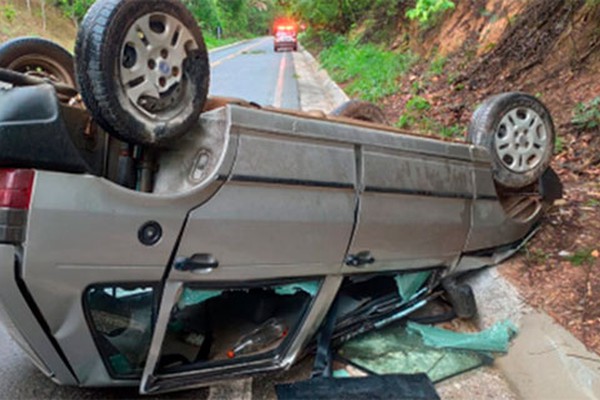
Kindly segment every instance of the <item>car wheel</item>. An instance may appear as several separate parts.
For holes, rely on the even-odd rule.
[[[354,100],[350,100],[332,111],[330,115],[336,117],[344,117],[367,122],[389,125],[389,124],[382,109],[371,103],[363,101]]]
[[[85,104],[99,124],[106,130],[121,140],[140,145],[164,145],[187,132],[197,120],[207,100],[209,81],[209,66],[208,55],[201,31],[193,16],[179,0],[146,1],[126,0],[99,0],[92,7],[81,24],[76,43],[76,64],[77,78]]]
[[[68,51],[61,46],[51,41],[39,38],[27,37],[13,39],[4,43],[0,47],[0,67],[29,75],[48,79],[54,82],[65,84],[72,87],[76,86],[73,57]]]
[[[523,93],[512,92],[502,94],[489,98],[475,111],[468,130],[468,138],[471,143],[488,148],[491,154],[495,181],[502,186],[509,188],[521,188],[529,185],[537,181],[548,167],[554,151],[555,135],[555,130],[551,115],[545,106],[534,97]]]

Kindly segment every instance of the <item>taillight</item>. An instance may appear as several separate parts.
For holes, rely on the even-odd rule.
[[[29,209],[30,202],[34,177],[34,170],[16,169],[0,169],[0,208],[7,208],[23,210]]]
[[[0,169],[0,243],[6,243],[11,244],[22,243],[25,239],[25,233],[27,217],[27,211],[30,207],[31,197],[35,173],[33,170],[19,169]]]

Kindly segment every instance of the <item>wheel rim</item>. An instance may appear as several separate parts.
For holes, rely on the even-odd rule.
[[[51,58],[38,54],[29,54],[15,59],[5,68],[26,74],[48,79],[52,81],[66,84],[73,87],[75,86],[74,80],[69,70]]]
[[[176,113],[187,106],[186,102],[181,100],[184,93],[182,86],[184,79],[184,64],[189,52],[199,48],[191,32],[185,25],[175,18],[165,13],[153,13],[144,15],[135,21],[127,32],[121,50],[119,66],[121,88],[134,109],[152,118],[162,117]]]
[[[548,147],[550,137],[548,128],[539,114],[534,109],[523,107],[518,107],[508,112],[502,119],[495,134],[494,147],[499,160],[508,169],[514,172],[521,173],[525,173],[534,169],[542,163]]]

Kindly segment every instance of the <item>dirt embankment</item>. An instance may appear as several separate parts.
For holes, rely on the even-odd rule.
[[[31,10],[28,9],[26,0],[0,0],[0,43],[12,38],[23,36],[37,36],[46,38],[54,41],[60,44],[68,50],[73,51],[76,34],[76,28],[75,23],[68,18],[48,0],[45,7],[46,23],[44,27],[44,19],[42,16],[42,9],[40,0],[31,0]]]
[[[554,118],[558,133],[557,152],[553,165],[565,185],[565,197],[548,215],[541,231],[520,257],[502,270],[531,304],[544,310],[569,329],[590,348],[600,354],[600,127],[593,124],[584,128],[572,123],[576,108],[598,97],[598,103],[588,116],[600,119],[600,3],[586,0],[533,0],[526,2],[507,0],[471,0],[457,2],[457,9],[446,14],[433,28],[422,30],[405,21],[398,24],[398,38],[393,46],[408,48],[419,53],[422,59],[401,82],[398,93],[386,99],[383,103],[390,120],[398,120],[410,98],[418,95],[428,100],[431,106],[426,116],[446,126],[467,126],[475,108],[487,96],[504,91],[523,91],[535,95],[547,105]],[[432,61],[442,58],[446,61],[442,72],[432,73]]]

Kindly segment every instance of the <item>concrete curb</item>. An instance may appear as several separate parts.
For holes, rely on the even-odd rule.
[[[519,327],[519,333],[513,342],[508,354],[497,359],[495,364],[509,383],[513,391],[522,399],[600,399],[600,374],[598,370],[600,357],[594,353],[589,352],[580,341],[546,314],[532,309],[509,282],[500,275],[496,268],[489,268],[473,276],[468,282],[474,290],[477,299],[479,316],[477,322],[480,328],[486,328],[499,321],[509,319]]]
[[[296,69],[301,109],[304,111],[319,110],[329,113],[343,103],[350,99],[345,93],[331,78],[315,59],[303,46],[299,45],[298,51],[293,53],[294,64]]]

